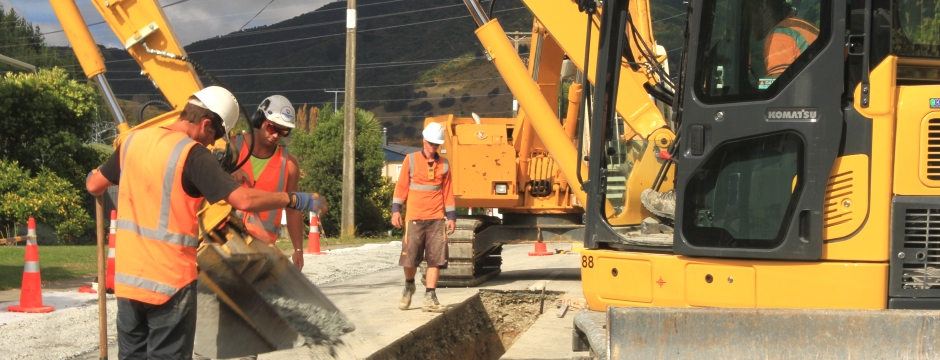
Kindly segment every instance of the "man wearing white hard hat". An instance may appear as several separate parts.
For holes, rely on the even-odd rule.
[[[242,187],[226,172],[205,146],[221,138],[234,127],[239,113],[236,99],[228,90],[213,85],[194,93],[189,99],[176,122],[166,127],[157,127],[132,131],[105,164],[89,173],[85,186],[92,195],[102,195],[112,184],[119,184],[118,208],[115,254],[115,293],[118,305],[117,319],[119,358],[149,358],[192,359],[196,326],[196,251],[198,244],[198,210],[203,200],[213,203],[224,199],[235,208],[244,211],[263,211],[287,207],[304,211],[325,211],[326,203],[316,194],[303,193],[270,192]]]
[[[406,284],[399,302],[399,309],[404,310],[409,309],[412,296],[416,290],[415,279],[417,268],[424,258],[427,263],[427,270],[425,279],[426,291],[421,309],[426,312],[439,312],[445,310],[436,297],[436,287],[440,267],[446,267],[448,258],[446,236],[455,231],[456,209],[451,176],[447,159],[440,157],[437,152],[439,148],[445,141],[445,131],[440,123],[430,122],[423,131],[423,147],[421,151],[410,154],[403,160],[402,169],[409,169],[400,173],[393,197],[391,224],[397,228],[405,227],[403,242],[399,263],[404,269]],[[406,216],[403,222],[400,213],[401,207],[407,203]]]
[[[247,157],[248,161],[238,170],[231,175],[243,186],[269,191],[298,191],[299,167],[296,158],[288,154],[287,148],[279,143],[280,139],[286,138],[295,127],[295,109],[286,97],[279,95],[273,95],[263,100],[249,120],[252,130],[251,136],[236,135],[233,141],[240,160]],[[303,215],[300,211],[289,209],[283,212],[279,209],[259,213],[247,212],[239,212],[249,232],[255,237],[272,245],[281,235],[282,214],[286,214],[286,226],[294,250],[291,257],[295,266],[302,270],[304,264],[303,251]]]

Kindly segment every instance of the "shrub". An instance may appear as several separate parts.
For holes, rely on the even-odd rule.
[[[443,108],[447,108],[452,106],[456,104],[456,99],[453,97],[446,97],[439,102],[438,107]]]
[[[487,95],[488,98],[492,98],[498,95],[500,91],[499,92],[499,87],[494,87]]]
[[[100,153],[82,144],[89,141],[96,112],[97,95],[90,87],[70,79],[64,70],[57,68],[50,70],[41,70],[37,73],[19,74],[8,73],[0,79],[0,158],[18,162],[18,166],[38,175],[45,168],[68,181],[77,188],[83,187],[85,176],[89,170],[101,164]]]
[[[414,105],[410,106],[409,109],[412,113],[416,114],[425,112],[429,111],[433,109],[433,105],[430,102],[426,101],[422,101],[421,103]]]
[[[14,161],[0,160],[0,223],[5,228],[15,224],[26,224],[29,217],[34,217],[37,221],[51,226],[61,241],[70,245],[92,225],[92,220],[83,207],[82,193],[67,181],[44,167],[35,177],[30,177],[30,171],[22,168]]]

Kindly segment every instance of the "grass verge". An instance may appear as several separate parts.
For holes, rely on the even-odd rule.
[[[97,272],[97,247],[89,245],[78,245],[74,246],[39,246],[40,272],[42,281],[47,281],[77,278],[93,275]],[[25,253],[25,246],[1,246],[0,251],[0,290],[15,288],[21,287]]]
[[[48,281],[77,278],[93,275],[97,273],[97,247],[93,245],[78,245],[74,246],[41,246],[39,249],[41,281]],[[21,287],[25,253],[25,246],[0,246],[0,290],[15,288]],[[321,243],[321,250],[325,251],[329,248],[338,248],[356,246],[371,243],[385,243],[401,239],[395,238],[322,238]],[[293,252],[293,246],[287,238],[281,238],[276,242],[276,246],[289,254]],[[302,244],[305,251],[307,246],[306,238]]]

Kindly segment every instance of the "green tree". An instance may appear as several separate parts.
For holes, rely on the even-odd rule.
[[[13,9],[6,11],[0,5],[0,54],[31,64],[39,68],[64,67],[71,69],[73,76],[80,76],[81,69],[78,65],[77,59],[71,49],[65,48],[54,48],[46,46],[43,36],[38,26],[34,26],[16,13]],[[5,71],[11,70],[21,72],[25,70],[0,64],[0,70]]]
[[[319,111],[315,129],[309,134],[301,132],[294,133],[289,146],[291,154],[297,157],[301,169],[300,190],[305,191],[317,192],[326,198],[332,208],[324,217],[320,218],[321,228],[329,234],[339,234],[341,215],[342,193],[344,109],[335,110],[328,103]],[[390,226],[388,209],[391,205],[391,186],[381,174],[381,170],[384,165],[384,153],[382,149],[382,135],[381,128],[373,113],[357,108],[356,113],[355,217],[357,236],[375,236],[384,233]]]
[[[64,70],[56,68],[50,70],[41,70],[37,73],[8,74],[0,78],[0,158],[18,162],[20,166],[34,174],[39,174],[44,168],[50,170],[79,189],[84,188],[84,179],[88,171],[101,163],[101,154],[86,145],[91,136],[91,126],[96,116],[97,95],[91,87],[69,79]]]
[[[25,225],[29,217],[34,217],[38,222],[47,224],[53,227],[60,241],[70,244],[92,226],[92,220],[83,207],[82,197],[78,190],[62,178],[45,168],[41,169],[35,177],[30,176],[30,171],[22,168],[14,161],[0,160],[0,229],[11,229],[14,224]]]

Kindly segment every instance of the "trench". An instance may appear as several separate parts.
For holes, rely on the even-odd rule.
[[[454,306],[435,318],[368,357],[375,360],[396,359],[499,359],[526,330],[537,320],[541,309],[548,311],[564,292],[556,291],[480,290],[479,293]]]

